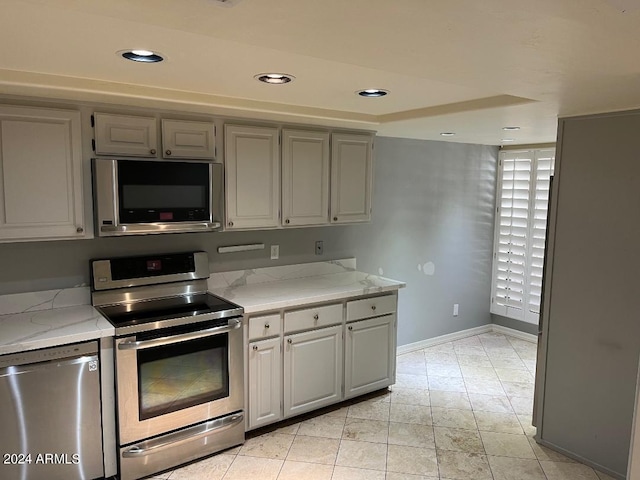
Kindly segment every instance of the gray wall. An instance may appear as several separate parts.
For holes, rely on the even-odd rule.
[[[554,185],[555,208],[551,211],[550,248],[551,269],[546,281],[543,341],[546,337],[547,358],[542,421],[539,435],[543,441],[603,467],[623,478],[626,471],[633,416],[640,343],[640,320],[637,300],[640,287],[638,272],[640,265],[640,223],[638,213],[640,205],[640,111],[565,120],[560,121],[559,144]]]
[[[492,147],[380,137],[376,139],[373,219],[372,224],[268,231],[170,235],[67,241],[0,244],[0,294],[68,287],[89,283],[88,262],[91,258],[199,249],[208,250],[214,271],[219,271],[324,260],[355,256],[360,270],[377,274],[381,268],[383,275],[408,282],[407,288],[400,291],[398,344],[403,345],[436,336],[490,323],[489,309],[494,202],[497,149]],[[262,251],[220,255],[216,253],[217,246],[263,242],[268,247]],[[270,244],[280,244],[280,261],[269,261]],[[325,255],[314,256],[315,240],[324,240]],[[428,262],[434,263],[434,274],[426,275],[418,267]],[[452,317],[453,303],[460,303],[460,316]]]

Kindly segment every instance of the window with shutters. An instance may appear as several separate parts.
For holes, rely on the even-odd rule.
[[[515,319],[537,324],[540,311],[548,203],[550,188],[550,178],[553,173],[555,154],[555,149],[539,149],[541,150],[501,151],[499,159],[494,247],[491,312]]]

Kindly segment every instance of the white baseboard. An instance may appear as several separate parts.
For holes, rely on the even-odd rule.
[[[523,340],[535,343],[537,342],[537,336],[499,325],[493,324],[489,324],[451,333],[409,344],[398,346],[397,353],[399,355],[450,342],[485,333],[493,332],[514,337]]]
[[[397,349],[397,354],[402,354],[411,352],[453,341],[458,340],[472,336],[478,335],[484,333],[492,332],[492,324],[482,326],[468,329],[436,337],[405,345],[399,346]]]
[[[534,343],[537,343],[537,336],[532,334],[527,333],[500,325],[492,324],[492,331],[502,334],[511,336],[522,340],[527,341]]]

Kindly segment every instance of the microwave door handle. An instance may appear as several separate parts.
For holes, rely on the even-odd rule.
[[[118,349],[123,350],[138,350],[166,345],[213,336],[232,331],[241,327],[242,323],[241,320],[231,319],[228,324],[185,334],[175,335],[149,340],[139,341],[125,341],[118,344]]]

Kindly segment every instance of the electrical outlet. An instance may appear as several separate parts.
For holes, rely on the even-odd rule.
[[[456,317],[458,316],[459,312],[459,304],[454,304],[453,307],[453,316]]]
[[[316,241],[315,244],[315,254],[318,255],[323,255],[323,241]]]
[[[274,260],[279,258],[279,245],[271,245],[271,260]]]

